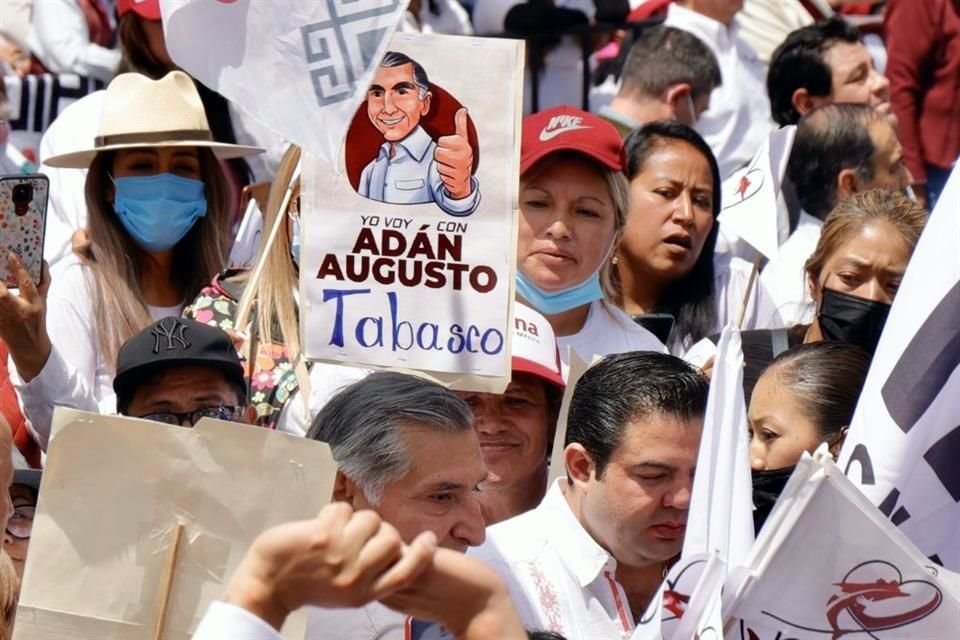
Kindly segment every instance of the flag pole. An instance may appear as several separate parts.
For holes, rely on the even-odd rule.
[[[743,321],[744,321],[747,308],[759,270],[760,263],[763,257],[761,253],[757,252],[752,264],[752,269],[749,277],[746,291],[738,312],[737,321],[736,325],[738,330],[742,329]]]
[[[153,640],[162,640],[166,616],[172,587],[179,548],[185,524],[178,522],[174,530],[172,544],[169,550],[164,570],[164,575],[163,582],[160,593],[159,609],[155,625]]]

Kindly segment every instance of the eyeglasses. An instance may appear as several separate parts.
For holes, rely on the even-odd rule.
[[[190,412],[182,413],[168,412],[147,414],[137,417],[170,425],[187,426],[193,426],[201,419],[206,417],[228,421],[233,421],[235,417],[242,413],[243,407],[239,406],[224,406],[222,403],[218,406],[213,406],[201,408]]]
[[[35,514],[35,506],[21,506],[15,508],[13,513],[7,522],[6,533],[16,540],[25,540],[30,538]]]

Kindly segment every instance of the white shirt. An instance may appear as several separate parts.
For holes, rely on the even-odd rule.
[[[116,396],[112,387],[116,362],[107,362],[100,351],[94,309],[94,286],[88,267],[75,258],[60,269],[56,278],[52,280],[47,299],[46,326],[53,348],[41,372],[29,382],[23,382],[11,361],[10,366],[11,378],[20,396],[31,433],[45,451],[48,444],[54,406],[63,406],[103,414],[116,414]],[[154,321],[169,316],[180,316],[181,306],[171,307],[147,307]]]
[[[72,73],[109,82],[115,73],[121,60],[121,52],[117,49],[108,49],[90,41],[88,23],[76,0],[42,0],[33,3],[32,26],[27,38],[30,49],[50,72],[55,74]]]
[[[786,326],[810,323],[813,318],[813,302],[809,292],[804,266],[805,262],[814,252],[819,241],[823,222],[817,218],[801,211],[797,228],[780,248],[779,252],[768,264],[761,273],[761,279],[771,295],[776,308]]]
[[[323,609],[309,606],[309,620],[304,640],[324,640],[328,638],[339,640],[404,640],[406,636],[406,616],[375,602],[362,608],[354,609]],[[191,640],[282,640],[282,636],[268,624],[253,614],[240,607],[216,600],[211,604],[193,635]]]
[[[378,201],[399,204],[412,204],[434,202],[447,214],[455,216],[467,216],[474,212],[479,204],[480,196],[477,179],[471,176],[471,193],[463,199],[454,199],[448,193],[440,176],[434,156],[437,144],[422,127],[417,126],[407,137],[396,143],[384,142],[379,149],[377,158],[366,165],[362,172],[358,191],[361,195]],[[394,157],[390,157],[391,144],[395,147]]]
[[[332,397],[345,387],[364,378],[372,372],[372,370],[324,362],[314,362],[310,369],[309,419],[305,418],[305,409],[301,389],[297,390],[284,405],[277,423],[277,430],[292,435],[305,436],[316,415]]]
[[[232,640],[283,640],[282,636],[268,624],[253,614],[239,607],[220,601],[214,601],[209,607],[193,635],[191,640],[222,640],[228,638]]]
[[[753,268],[752,263],[737,257],[717,255],[714,261],[714,276],[717,323],[711,333],[718,333],[729,323],[736,323]],[[771,293],[762,282],[758,274],[754,281],[753,289],[744,316],[742,330],[763,329],[770,329],[784,326]]]
[[[664,24],[687,31],[702,40],[712,50],[718,61],[722,76],[722,85],[711,93],[710,106],[701,116],[695,127],[712,149],[718,161],[722,180],[740,167],[748,163],[773,128],[765,81],[766,68],[755,52],[739,35],[736,23],[728,27],[708,17],[675,4],[671,4]]]
[[[48,262],[55,283],[60,262],[73,256],[71,238],[75,230],[86,226],[87,216],[85,192],[86,169],[56,168],[43,165],[40,170],[49,178],[49,195],[44,243],[44,257]],[[39,161],[57,155],[92,148],[101,117],[102,107],[106,92],[102,90],[87,95],[66,107],[46,130],[39,145]]]
[[[468,554],[484,562],[499,573],[506,582],[511,598],[526,628],[550,630],[567,638],[602,639],[629,638],[634,628],[634,616],[623,588],[615,579],[617,561],[589,535],[571,511],[561,488],[568,480],[560,477],[537,508],[488,528],[485,543],[479,547],[469,550]]]
[[[578,333],[567,336],[558,336],[557,341],[562,363],[562,372],[565,379],[569,370],[568,348],[572,348],[580,358],[589,363],[596,357],[635,351],[653,351],[666,354],[667,349],[651,332],[634,322],[630,316],[620,309],[602,300],[598,300],[591,303],[586,323]]]

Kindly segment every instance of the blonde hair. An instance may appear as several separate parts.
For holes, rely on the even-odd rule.
[[[804,265],[805,271],[814,281],[818,281],[824,265],[840,247],[865,228],[877,222],[885,222],[893,226],[909,245],[912,253],[926,224],[928,214],[923,208],[900,192],[881,189],[874,189],[852,195],[839,203],[825,219],[816,249]]]
[[[601,284],[605,297],[610,300],[615,298],[612,272],[615,270],[610,259],[616,252],[626,220],[629,209],[629,184],[624,174],[620,171],[613,170],[591,159],[584,154],[570,151],[552,154],[537,163],[520,177],[520,190],[543,173],[561,159],[574,159],[590,167],[604,178],[614,207],[614,240],[608,258],[601,267],[600,278]]]
[[[85,192],[88,211],[88,229],[91,245],[85,257],[92,273],[94,310],[99,348],[105,360],[113,365],[123,343],[152,322],[140,285],[140,259],[144,252],[127,232],[119,220],[109,199],[111,174],[115,152],[97,153],[90,166],[86,180]],[[229,187],[217,160],[209,149],[197,148],[207,204],[207,212],[174,248],[174,268],[172,275],[185,300],[192,300],[204,285],[225,266],[228,246],[229,208]]]
[[[0,640],[8,640],[12,637],[13,627],[20,588],[20,583],[11,559],[5,551],[0,551],[0,615],[4,616],[0,626]]]
[[[285,195],[301,156],[301,149],[295,145],[290,145],[282,159],[275,178],[271,186],[263,218],[264,235],[257,261],[266,261],[258,282],[246,287],[237,306],[238,313],[250,308],[254,301],[257,305],[256,324],[252,329],[256,334],[258,343],[273,343],[273,334],[278,331],[290,362],[296,362],[300,352],[298,309],[292,293],[298,285],[298,275],[290,254],[291,238],[285,221],[279,222],[282,226],[271,245],[267,246],[266,239],[278,216],[287,216],[287,210],[281,210]],[[237,317],[237,323],[245,323],[247,319]]]

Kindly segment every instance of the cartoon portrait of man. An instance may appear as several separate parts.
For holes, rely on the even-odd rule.
[[[360,175],[356,190],[362,196],[382,202],[396,204],[417,204],[433,202],[448,215],[466,217],[476,212],[480,199],[479,183],[474,175],[475,155],[468,129],[468,116],[466,108],[460,107],[454,115],[454,132],[433,138],[423,126],[423,121],[431,112],[435,99],[425,69],[406,54],[388,51],[375,71],[363,107],[369,121],[382,137],[376,156],[365,165]]]

